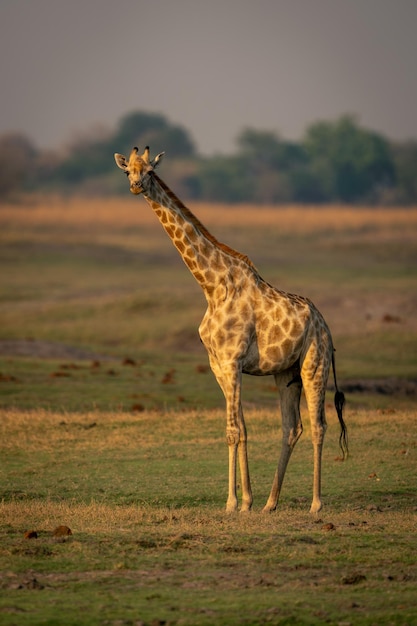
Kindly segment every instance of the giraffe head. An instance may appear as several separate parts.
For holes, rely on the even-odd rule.
[[[149,147],[147,146],[141,156],[139,156],[137,147],[133,147],[128,161],[124,155],[116,153],[114,155],[116,163],[120,169],[124,171],[128,177],[130,184],[130,192],[136,195],[146,191],[150,182],[149,174],[153,171],[164,155],[164,152],[160,153],[151,161],[149,157]]]

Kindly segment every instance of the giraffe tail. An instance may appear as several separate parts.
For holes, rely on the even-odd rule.
[[[332,357],[332,365],[334,380],[335,388],[336,390],[334,398],[334,402],[335,406],[341,429],[339,440],[339,444],[342,454],[342,458],[343,460],[348,457],[348,439],[347,428],[343,418],[343,410],[345,403],[345,397],[343,392],[339,390],[337,383],[336,374],[334,351],[333,350]]]

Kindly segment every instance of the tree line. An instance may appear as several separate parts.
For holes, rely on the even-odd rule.
[[[12,196],[18,192],[35,190],[72,192],[93,195],[126,194],[125,181],[115,167],[113,152],[129,153],[132,147],[150,145],[153,154],[165,150],[168,158],[164,162],[163,178],[181,198],[232,203],[242,202],[271,204],[288,203],[341,203],[382,205],[395,204],[408,205],[417,203],[417,139],[395,143],[380,134],[362,127],[354,116],[345,115],[334,121],[319,121],[309,126],[300,141],[287,141],[274,132],[245,128],[236,139],[236,149],[233,154],[204,157],[198,154],[188,131],[181,126],[172,124],[161,114],[136,111],[123,116],[113,131],[97,129],[76,138],[64,149],[54,152],[38,150],[28,136],[18,133],[0,135],[0,198]]]

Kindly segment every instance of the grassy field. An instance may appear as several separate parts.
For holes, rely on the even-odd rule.
[[[0,206],[0,625],[75,624],[413,624],[417,623],[416,515],[417,247],[417,210],[332,207],[269,207],[193,205],[193,210],[220,240],[249,255],[265,279],[282,289],[310,297],[323,312],[334,334],[340,382],[347,392],[346,421],[349,429],[351,457],[342,464],[338,459],[338,426],[329,394],[323,482],[325,508],[318,519],[308,515],[313,474],[308,418],[303,404],[305,432],[291,459],[279,508],[273,515],[262,515],[277,460],[280,430],[273,379],[245,378],[244,393],[255,504],[252,514],[227,516],[224,512],[227,486],[227,454],[223,400],[210,371],[196,331],[206,308],[203,295],[142,198],[128,197],[123,200],[28,198],[24,204]],[[53,530],[64,524],[73,534],[55,536]],[[35,531],[38,537],[26,538],[25,531]]]
[[[308,425],[290,464],[278,512],[267,515],[260,512],[268,494],[276,460],[278,431],[275,411],[247,411],[250,440],[249,450],[255,499],[254,510],[249,514],[228,515],[224,512],[227,454],[223,434],[224,411],[144,412],[140,414],[95,412],[67,414],[41,411],[5,411],[1,420],[2,500],[0,507],[0,623],[9,625],[60,624],[326,624],[415,624],[417,620],[416,579],[416,450],[415,411],[349,410],[352,456],[345,464],[338,461],[337,426],[331,417],[324,458],[324,508],[318,519],[308,514],[312,467]],[[73,534],[54,537],[55,528],[66,525]],[[37,538],[25,538],[26,531],[36,531]]]

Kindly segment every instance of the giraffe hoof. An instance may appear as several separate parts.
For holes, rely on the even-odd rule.
[[[310,513],[317,516],[319,512],[322,508],[322,504],[319,500],[318,502],[313,502],[310,509]]]
[[[264,505],[266,506],[262,509],[262,513],[269,514],[273,513],[276,509],[276,506],[272,506]]]

